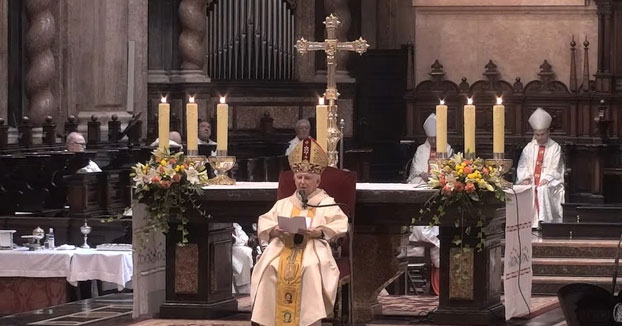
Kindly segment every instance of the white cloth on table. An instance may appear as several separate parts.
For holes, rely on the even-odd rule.
[[[133,272],[132,251],[96,251],[93,249],[78,249],[74,254],[72,259],[70,271],[67,280],[71,285],[76,286],[78,281],[92,280],[95,279],[117,284],[118,290],[122,290],[132,278]]]
[[[410,226],[410,232],[409,241],[419,241],[428,242],[436,246],[430,250],[430,254],[432,263],[434,267],[439,268],[440,264],[440,241],[438,238],[439,230],[438,226]],[[424,247],[414,247],[409,245],[407,248],[407,257],[424,257]]]
[[[247,244],[249,238],[238,223],[233,223],[234,229],[232,236],[235,240],[232,247],[232,259],[233,281],[233,288],[236,293],[250,293],[251,271],[253,266],[252,249]]]
[[[528,314],[531,307],[531,295],[533,271],[532,270],[532,238],[531,227],[534,207],[533,203],[534,199],[534,194],[533,187],[526,185],[514,185],[513,190],[505,190],[511,200],[506,202],[506,217],[504,267],[504,273],[503,278],[504,284],[505,316],[507,321],[513,317],[522,316]]]
[[[534,210],[534,215],[532,223],[532,227],[537,227],[539,221],[550,222],[557,222],[561,221],[562,215],[562,203],[564,203],[565,192],[564,187],[564,166],[561,148],[559,144],[551,139],[545,144],[545,150],[542,165],[540,180],[547,180],[549,184],[542,186],[534,185],[534,176],[539,147],[535,139],[526,145],[522,152],[517,168],[517,185],[525,180],[529,180],[532,187],[537,187],[538,206],[540,210]]]
[[[427,173],[429,170],[429,160],[430,156],[431,146],[427,138],[424,143],[418,146],[412,161],[410,172],[407,183],[411,184],[415,184],[417,186],[427,186],[427,181],[423,180],[420,176],[421,173]],[[446,145],[446,151],[449,158],[453,155],[453,150],[449,144]]]
[[[69,273],[73,252],[65,251],[48,250],[32,251],[8,250],[6,251],[0,251],[0,277],[29,277],[38,278],[67,277]]]

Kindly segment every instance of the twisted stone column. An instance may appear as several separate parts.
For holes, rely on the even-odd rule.
[[[181,70],[202,70],[204,66],[204,61],[205,15],[205,0],[182,0],[179,6],[179,17],[182,30],[179,39],[179,49],[182,59]]]
[[[340,22],[339,26],[336,30],[336,38],[341,41],[347,41],[348,32],[351,25],[351,15],[347,0],[324,0],[325,13],[327,17],[331,14],[337,16]],[[344,71],[348,69],[347,65],[349,52],[339,51],[336,56],[337,70]]]
[[[26,90],[29,101],[29,105],[27,114],[32,118],[32,122],[36,125],[40,125],[44,122],[45,116],[55,116],[55,100],[50,88],[52,80],[55,74],[55,59],[51,50],[56,30],[55,21],[51,11],[52,0],[26,0],[25,3],[26,12],[29,23],[29,27],[26,37],[26,52],[29,59],[29,64],[26,79]]]

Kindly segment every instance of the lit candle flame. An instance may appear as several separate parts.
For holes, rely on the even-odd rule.
[[[325,100],[324,97],[319,97],[319,105],[323,105],[325,104]]]
[[[502,103],[502,97],[497,97],[497,105],[501,105]]]
[[[220,102],[221,104],[225,104],[226,102],[225,101],[225,97],[223,96],[220,97]]]
[[[473,103],[473,98],[471,97],[472,98],[467,98],[467,103],[468,105],[472,105]]]
[[[168,96],[162,96],[161,98],[161,102],[164,103],[166,103],[167,97]]]
[[[196,102],[195,101],[195,96],[190,96],[189,98],[189,102],[192,103]]]
[[[440,100],[440,105],[444,105],[445,104],[445,100],[443,99]]]

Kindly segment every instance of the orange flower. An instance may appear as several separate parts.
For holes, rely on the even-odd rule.
[[[441,185],[441,186],[445,186],[446,182],[446,179],[444,175],[442,175],[439,177],[439,181]]]
[[[488,175],[489,173],[489,171],[485,166],[482,170],[483,174]]]
[[[158,176],[154,176],[151,180],[152,183],[156,183],[156,184],[160,182],[160,177]]]
[[[163,180],[161,181],[160,182],[160,187],[164,189],[166,189],[170,188],[171,184],[171,182],[167,180]]]
[[[473,171],[472,167],[468,166],[465,166],[463,170],[464,174],[469,174],[473,172]]]
[[[182,177],[180,174],[177,173],[172,176],[172,182],[176,183],[180,181]]]
[[[463,184],[460,182],[456,182],[454,185],[454,191],[456,192],[460,192],[464,190],[464,184]]]
[[[465,187],[465,191],[468,193],[471,193],[475,191],[475,187],[473,183],[469,182],[468,182]]]
[[[445,185],[442,189],[443,193],[446,195],[452,194],[451,193],[451,187],[450,189],[449,185]]]
[[[469,160],[465,160],[464,162],[466,165],[470,165],[473,163]]]

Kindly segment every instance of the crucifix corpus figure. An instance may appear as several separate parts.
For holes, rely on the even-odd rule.
[[[332,14],[325,19],[324,23],[326,26],[327,39],[322,42],[311,42],[303,38],[297,41],[295,46],[299,53],[303,55],[309,51],[324,50],[327,57],[327,88],[323,96],[328,100],[329,107],[328,107],[327,140],[327,150],[329,158],[329,166],[333,167],[337,167],[338,157],[337,145],[342,135],[338,126],[337,117],[338,117],[336,101],[339,95],[336,85],[336,68],[337,64],[335,58],[336,53],[341,50],[354,51],[362,55],[366,51],[369,46],[366,40],[361,38],[351,42],[341,42],[336,39],[335,32],[340,23],[337,17]]]

